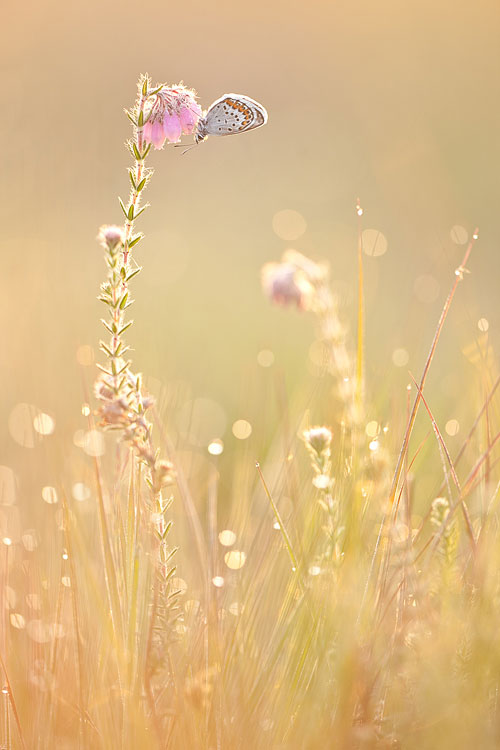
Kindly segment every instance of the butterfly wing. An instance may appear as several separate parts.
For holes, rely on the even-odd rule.
[[[212,103],[208,110],[199,127],[200,136],[214,135],[218,136],[235,134],[263,126],[267,121],[267,112],[262,105],[249,97],[238,94],[226,94]]]

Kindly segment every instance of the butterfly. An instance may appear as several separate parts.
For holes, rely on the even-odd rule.
[[[261,104],[247,96],[236,94],[226,94],[214,101],[198,122],[197,130],[195,134],[195,140],[197,144],[205,140],[209,135],[222,136],[240,133],[259,127],[267,123],[268,116],[266,110]]]

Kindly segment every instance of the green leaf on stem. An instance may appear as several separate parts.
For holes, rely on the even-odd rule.
[[[114,356],[112,352],[108,347],[103,341],[100,341],[99,345],[101,350],[109,357],[113,357]]]
[[[151,204],[145,204],[134,216],[134,220],[138,218],[149,206]]]
[[[120,206],[126,218],[128,218],[127,210],[121,198],[118,198]]]
[[[121,336],[125,331],[133,325],[133,321],[130,321],[122,327],[116,334],[117,336]]]
[[[139,267],[133,271],[132,271],[125,277],[126,282],[128,282],[132,279],[138,274],[139,274],[142,269],[142,267]]]
[[[139,234],[129,241],[128,245],[129,249],[133,247],[139,242],[143,239],[144,235],[142,233],[140,234]]]

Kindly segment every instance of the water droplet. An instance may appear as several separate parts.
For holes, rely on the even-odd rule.
[[[488,331],[489,327],[489,321],[485,318],[480,318],[477,324],[480,331],[484,332]]]
[[[463,226],[459,225],[454,225],[450,231],[450,236],[453,242],[458,245],[463,245],[467,243],[468,239],[468,232]]]
[[[105,446],[104,435],[100,431],[92,429],[84,433],[83,440],[83,444],[80,446],[86,454],[92,457],[98,457],[104,455],[105,451]]]
[[[453,436],[457,435],[460,429],[460,425],[458,421],[459,420],[453,419],[446,421],[445,429],[447,434],[451,436]]]
[[[22,614],[18,613],[11,613],[10,616],[10,622],[13,627],[17,629],[24,629],[25,625],[25,619]]]
[[[220,532],[218,536],[220,544],[224,546],[232,546],[236,541],[236,534],[233,530],[225,529]]]
[[[243,419],[241,419],[234,422],[232,426],[232,431],[234,436],[238,439],[242,440],[246,439],[251,435],[252,431],[252,427],[250,423]]]
[[[45,413],[39,413],[34,417],[33,421],[33,425],[36,432],[41,435],[45,436],[50,435],[54,432],[55,426],[55,420],[49,415]]]
[[[222,454],[224,449],[223,441],[219,439],[215,439],[209,444],[207,449],[210,454],[216,456]]]
[[[380,426],[378,422],[374,420],[368,422],[365,428],[365,432],[368,437],[372,437],[372,438],[376,437],[380,430]]]
[[[237,550],[231,550],[224,555],[224,560],[227,567],[233,570],[237,570],[241,569],[244,565],[246,561],[246,556],[245,552]]]
[[[274,364],[275,358],[274,354],[271,350],[263,349],[257,355],[257,361],[260,366],[264,368],[269,368]]]
[[[57,492],[55,488],[50,486],[43,487],[41,492],[42,498],[46,503],[51,504],[57,504],[58,500]]]
[[[224,586],[224,578],[221,576],[214,576],[216,577],[212,578],[212,582],[215,587],[220,588]]]
[[[387,251],[388,245],[387,240],[383,233],[375,229],[365,229],[362,233],[362,238],[363,250],[365,254],[371,257],[378,257],[385,254]]]
[[[91,492],[89,488],[85,483],[81,482],[75,482],[72,487],[72,492],[73,498],[77,501],[82,502],[87,500],[91,497]]]

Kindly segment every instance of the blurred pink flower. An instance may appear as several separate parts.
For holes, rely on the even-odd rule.
[[[274,302],[281,305],[296,304],[299,309],[308,309],[312,290],[311,285],[297,269],[295,265],[284,263],[266,263],[262,269],[262,284],[265,294]]]
[[[104,225],[100,227],[97,239],[103,247],[113,249],[119,244],[124,243],[124,232],[123,228],[115,225]]]
[[[179,85],[174,87],[163,87],[156,93],[154,101],[150,109],[148,120],[144,125],[142,131],[144,142],[153,144],[156,149],[162,149],[166,141],[173,143],[178,142],[182,133],[187,134],[194,132],[202,112],[201,107],[196,103],[195,92]]]

